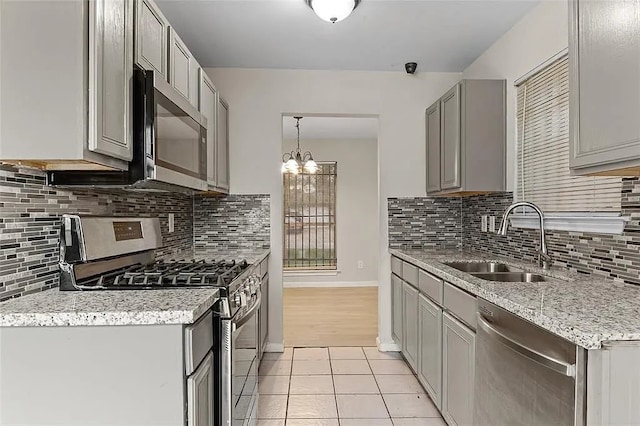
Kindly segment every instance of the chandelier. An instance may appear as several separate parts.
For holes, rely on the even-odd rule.
[[[282,173],[298,174],[304,171],[305,173],[314,174],[318,169],[318,165],[314,160],[310,151],[308,151],[302,154],[300,148],[300,120],[304,117],[298,116],[293,118],[296,119],[297,137],[297,148],[294,150],[283,155]]]

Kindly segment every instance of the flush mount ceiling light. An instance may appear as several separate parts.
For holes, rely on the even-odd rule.
[[[320,18],[328,22],[334,23],[343,20],[348,17],[361,1],[359,0],[305,0],[306,2],[317,15]]]
[[[310,174],[314,174],[317,171],[318,167],[317,163],[313,159],[312,154],[308,151],[302,154],[300,148],[300,120],[304,117],[296,116],[296,123],[295,127],[297,128],[297,148],[289,153],[285,153],[283,156],[283,162],[281,170],[284,173],[298,174],[303,171]]]

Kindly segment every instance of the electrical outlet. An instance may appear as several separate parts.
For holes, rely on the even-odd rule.
[[[168,216],[168,231],[169,233],[173,233],[174,232],[175,218],[173,213],[169,213]]]
[[[495,233],[496,231],[496,217],[492,215],[490,216],[489,217],[489,232]]]
[[[363,269],[364,268],[364,264],[362,260],[358,260],[357,264],[357,268],[359,269]]]
[[[487,232],[487,228],[488,216],[486,215],[482,215],[481,218],[481,231],[483,232]]]

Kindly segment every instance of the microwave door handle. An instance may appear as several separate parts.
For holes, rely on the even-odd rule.
[[[575,377],[576,371],[576,365],[559,360],[539,352],[522,342],[517,341],[503,333],[497,328],[492,325],[479,313],[477,313],[477,322],[481,329],[493,339],[499,342],[531,360],[558,373],[562,374],[569,377]]]

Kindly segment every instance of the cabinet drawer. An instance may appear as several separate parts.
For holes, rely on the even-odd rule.
[[[437,303],[437,304],[442,305],[443,301],[443,281],[440,279],[424,271],[420,270],[419,273],[419,286],[420,292],[424,294]]]
[[[406,262],[403,262],[402,269],[402,279],[416,288],[418,288],[419,284],[418,273],[418,268],[414,265],[410,264]]]
[[[402,277],[402,260],[396,257],[392,257],[391,260],[391,269],[393,273],[400,277]]]
[[[476,309],[477,311],[476,297],[469,294],[449,283],[445,282],[444,285],[444,307],[475,330],[476,326]]]

